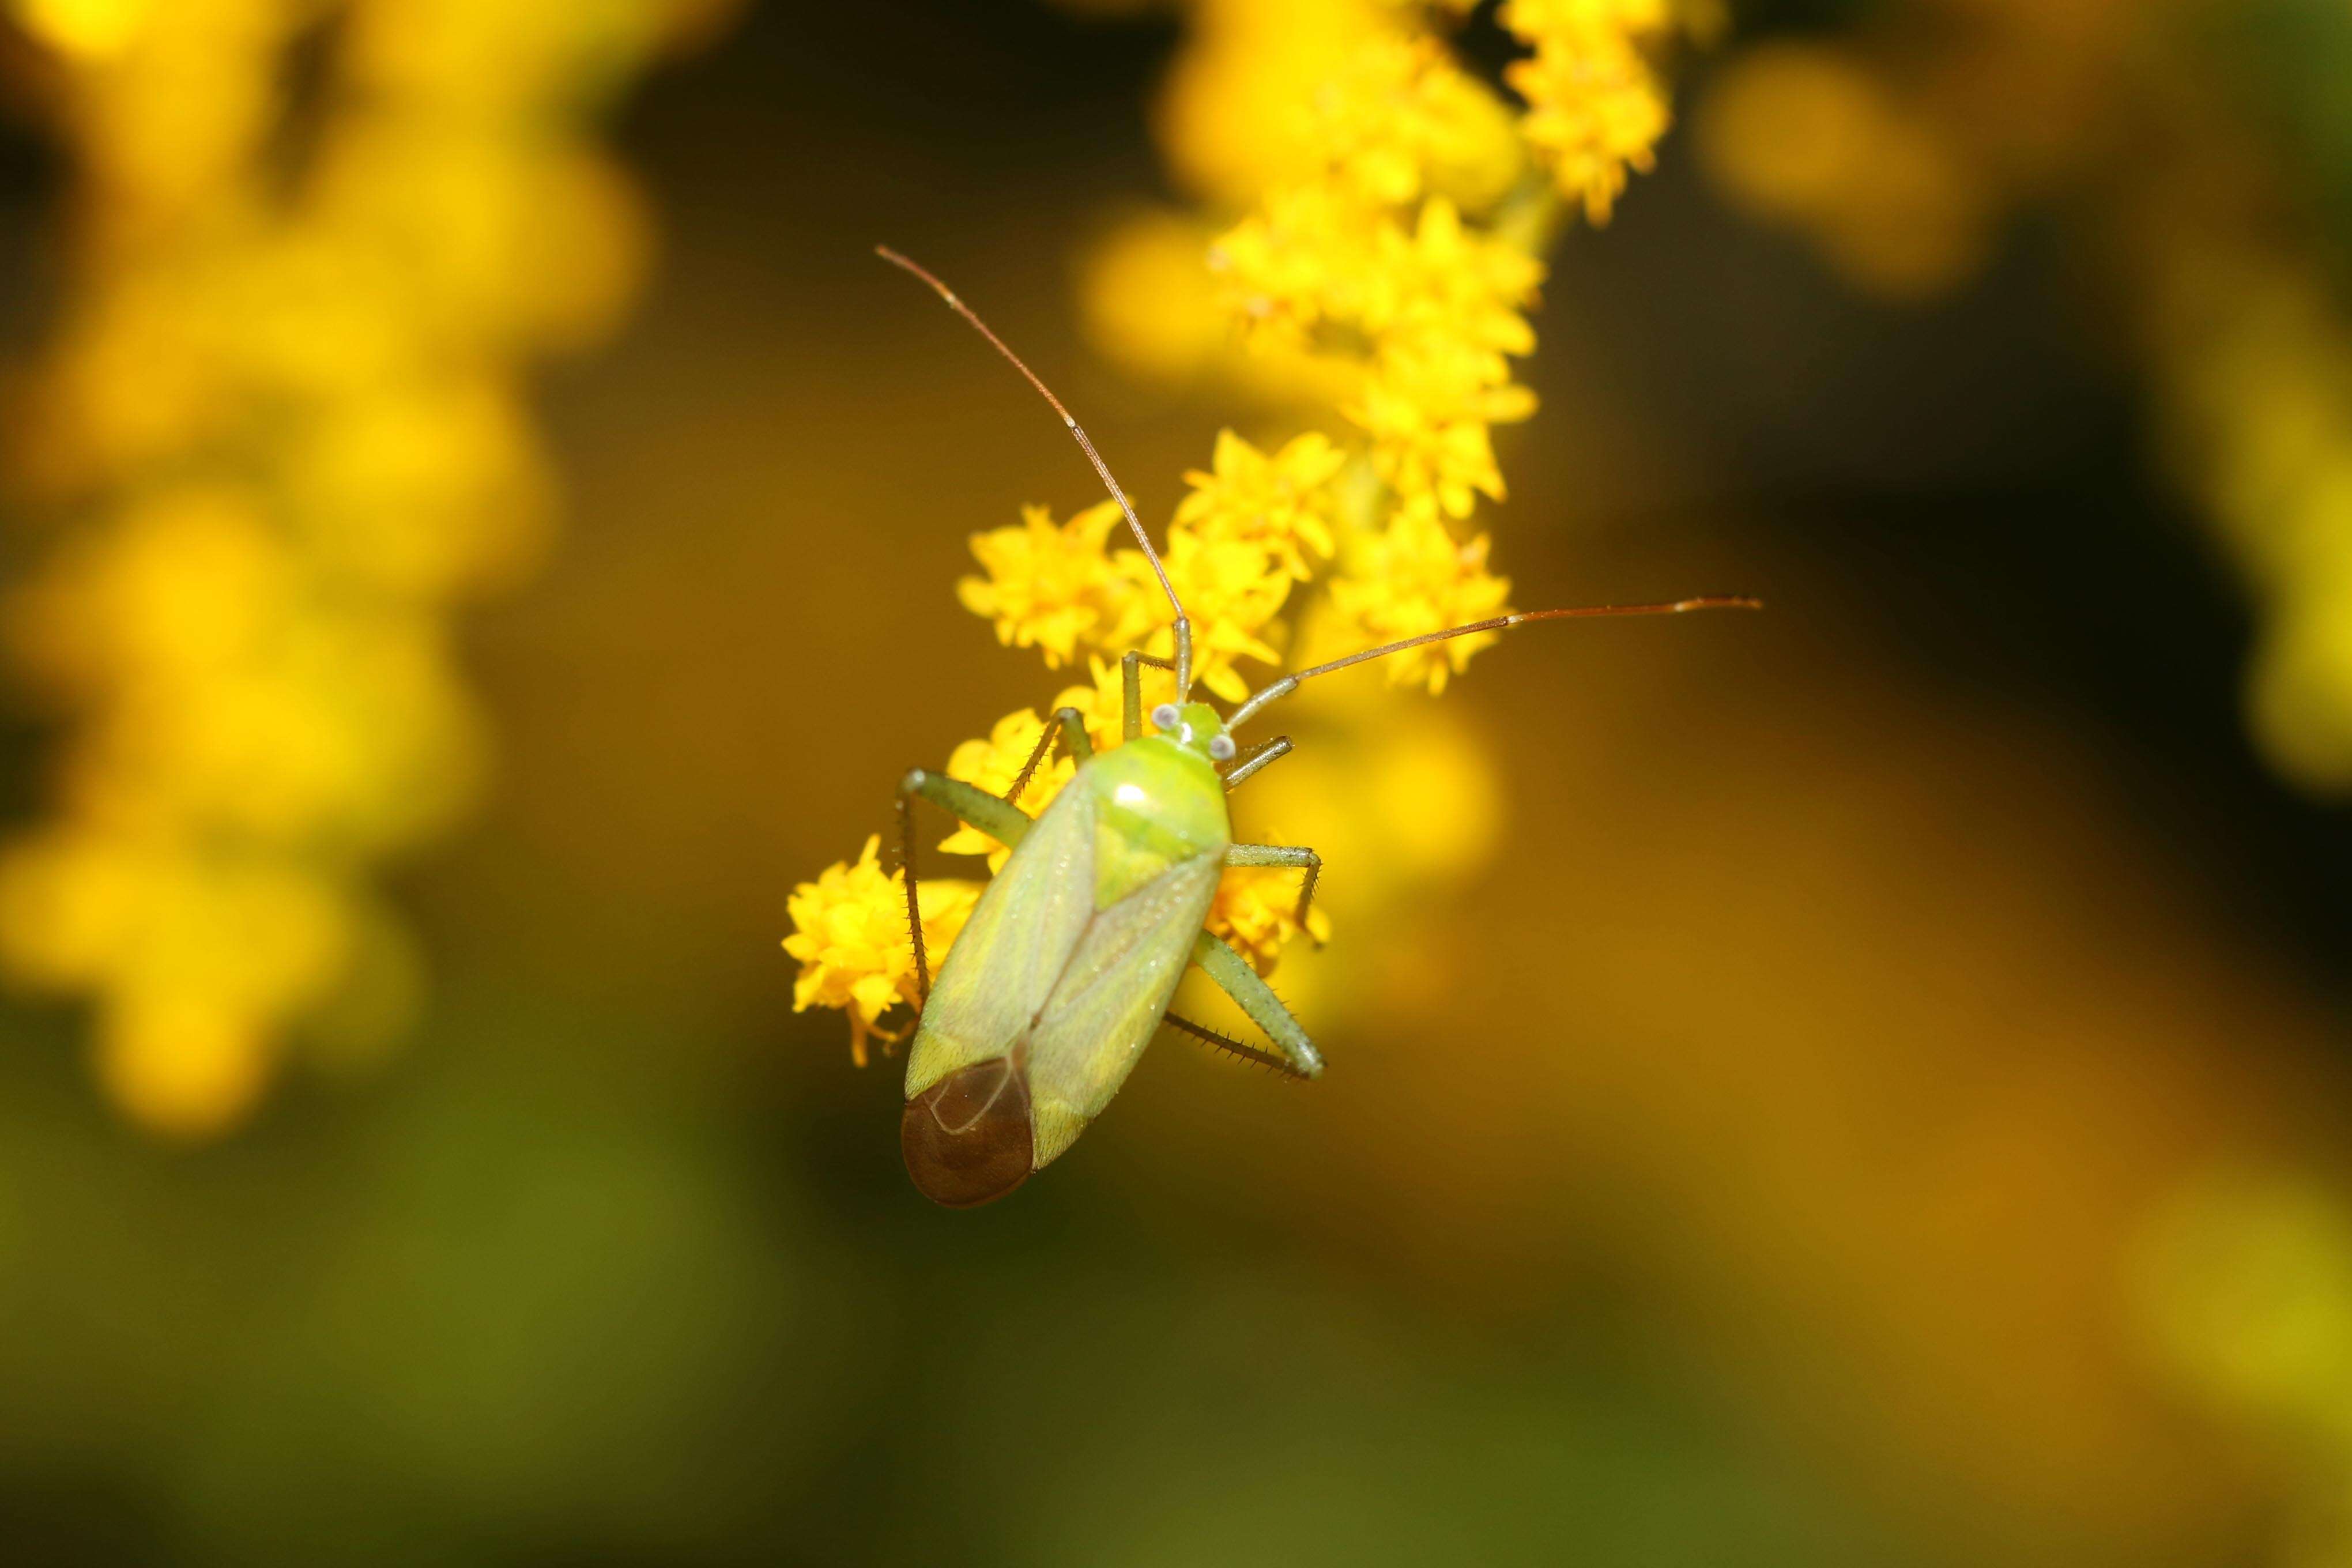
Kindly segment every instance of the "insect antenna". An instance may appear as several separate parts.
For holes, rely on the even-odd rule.
[[[1055,394],[971,307],[929,270],[887,246],[876,246],[877,255],[929,285],[949,307],[977,331],[1028,381],[1062,419],[1119,508],[1174,612],[1179,701],[1188,700],[1192,682],[1192,626],[1161,560],[1129,499],[1087,435]]]
[[[1253,695],[1225,720],[1227,730],[1236,729],[1265,706],[1294,691],[1305,680],[1418,647],[1477,633],[1507,629],[1538,620],[1666,615],[1720,608],[1762,609],[1760,599],[1741,595],[1699,597],[1662,604],[1574,607],[1516,613],[1410,637],[1338,658],[1286,675]]]

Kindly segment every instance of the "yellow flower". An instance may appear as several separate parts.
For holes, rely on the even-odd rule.
[[[1213,293],[1259,366],[1280,365],[1286,397],[1340,411],[1360,432],[1341,440],[1311,431],[1270,452],[1222,430],[1209,468],[1190,473],[1164,551],[1165,569],[1193,622],[1198,681],[1228,702],[1246,695],[1239,661],[1277,666],[1291,637],[1285,615],[1297,584],[1324,584],[1309,629],[1331,655],[1490,618],[1505,609],[1509,584],[1487,570],[1487,536],[1458,542],[1448,522],[1504,494],[1491,428],[1531,415],[1535,397],[1514,381],[1511,360],[1536,346],[1528,315],[1545,274],[1535,247],[1559,204],[1523,186],[1541,165],[1598,220],[1666,129],[1665,98],[1642,48],[1710,0],[1509,0],[1503,22],[1536,52],[1511,71],[1529,107],[1519,116],[1457,64],[1436,29],[1438,14],[1469,16],[1479,0],[1202,0],[1190,11],[1195,41],[1175,71],[1160,130],[1194,180],[1241,213],[1208,248]],[[1122,738],[1121,652],[1171,653],[1171,611],[1142,553],[1107,548],[1117,513],[1100,506],[1057,529],[1042,510],[973,543],[990,575],[959,586],[966,606],[994,620],[1003,641],[1042,648],[1051,667],[1087,652],[1092,682],[1066,688],[1054,704],[1080,710],[1097,750]],[[1142,220],[1097,253],[1090,311],[1125,353],[1164,375],[1190,375],[1214,349],[1184,288],[1177,319],[1129,319],[1132,302],[1104,300],[1105,279],[1160,276],[1189,242],[1184,221]],[[1206,923],[1264,973],[1297,931],[1297,872],[1245,868],[1224,875]],[[950,773],[1002,792],[1034,747],[1045,721],[1025,708],[955,752]],[[1465,810],[1442,814],[1425,858],[1475,854],[1493,813],[1444,769],[1401,783],[1405,798],[1456,797]],[[1390,664],[1391,679],[1440,690],[1492,634],[1413,650]],[[871,995],[900,994],[898,973],[878,960],[837,965],[828,984],[853,1008],[860,976]],[[1035,810],[1073,775],[1058,758],[1020,802]],[[1170,674],[1145,671],[1144,708],[1173,697]],[[942,847],[1006,853],[968,828]],[[885,897],[890,883],[873,868],[866,898]],[[877,952],[892,928],[876,917]]]
[[[851,1016],[854,1058],[863,1067],[869,1037],[878,1035],[888,1044],[902,1037],[877,1029],[879,1018],[897,1003],[918,1001],[912,941],[908,923],[903,878],[878,867],[879,836],[869,836],[856,862],[836,864],[793,890],[787,906],[795,931],[782,940],[785,952],[802,964],[794,987],[794,1011],[814,1005],[845,1008]],[[928,958],[935,972],[961,930],[982,889],[974,882],[925,879],[919,889]]]
[[[1300,435],[1270,457],[1228,429],[1218,435],[1211,472],[1191,471],[1185,476],[1192,490],[1177,507],[1175,523],[1210,541],[1234,541],[1263,545],[1293,578],[1306,582],[1312,574],[1306,554],[1327,559],[1333,553],[1328,485],[1347,461],[1347,455],[1318,431]]]
[[[1301,930],[1296,916],[1302,873],[1294,869],[1276,868],[1236,868],[1224,871],[1205,923],[1208,929],[1232,944],[1261,975],[1272,973],[1282,950]],[[1310,909],[1306,931],[1318,943],[1328,940],[1331,926],[1322,909]]]
[[[1976,275],[1990,255],[1994,222],[1988,180],[1969,150],[1895,87],[1847,50],[1782,43],[1749,51],[1713,83],[1696,131],[1699,158],[1727,196],[1759,216],[1801,229],[1849,282],[1877,297],[1906,300],[1942,296]]]
[[[1342,70],[1318,86],[1309,100],[1313,142],[1340,186],[1370,203],[1398,205],[1416,200],[1432,183],[1483,206],[1501,197],[1516,179],[1523,156],[1507,110],[1484,86],[1452,64],[1448,52],[1438,40],[1426,37],[1378,38],[1354,52]]]
[[[1045,506],[1024,507],[1024,523],[971,536],[971,549],[989,575],[963,578],[958,584],[959,600],[972,613],[992,620],[1001,643],[1041,649],[1050,668],[1067,663],[1118,613],[1124,597],[1125,579],[1104,552],[1106,539],[1123,516],[1116,502],[1106,501],[1080,511],[1058,527]]]
[[[986,739],[964,742],[951,752],[946,771],[950,777],[977,785],[993,795],[1004,796],[1047,726],[1034,710],[1024,708],[999,721]],[[1033,818],[1075,773],[1075,763],[1056,742],[1056,755],[1048,763],[1041,763],[1016,804]],[[980,829],[962,825],[938,846],[943,853],[989,856],[992,872],[1001,868],[1010,851]]]
[[[1366,541],[1329,589],[1329,605],[1355,647],[1370,647],[1507,614],[1509,583],[1486,570],[1490,541],[1482,533],[1465,544],[1454,540],[1433,500],[1424,499],[1402,505],[1382,532]],[[1392,684],[1423,682],[1433,694],[1443,690],[1450,675],[1464,671],[1472,654],[1497,639],[1492,633],[1463,637],[1397,655],[1386,661]]]
[[[1589,220],[1606,223],[1632,170],[1647,172],[1654,166],[1654,150],[1670,123],[1663,88],[1639,49],[1621,32],[1602,29],[1581,35],[1552,34],[1541,37],[1535,58],[1508,66],[1505,79],[1529,103],[1523,133],[1549,156],[1561,192],[1581,201]]]
[[[1467,517],[1479,492],[1499,501],[1507,491],[1490,444],[1490,425],[1527,418],[1534,410],[1534,395],[1525,388],[1495,382],[1496,357],[1459,342],[1433,334],[1391,345],[1357,405],[1346,411],[1371,437],[1373,468],[1404,501],[1428,497],[1449,517]]]
[[[1234,666],[1242,658],[1276,665],[1282,656],[1272,640],[1281,633],[1277,619],[1293,583],[1265,545],[1243,541],[1203,538],[1189,530],[1171,533],[1163,560],[1170,578],[1193,623],[1195,679],[1228,702],[1239,700],[1250,689]],[[1129,616],[1113,628],[1101,646],[1107,654],[1139,648],[1164,657],[1171,655],[1173,614],[1140,552],[1119,552],[1117,560],[1132,586]]]
[[[1249,341],[1291,345],[1305,343],[1327,319],[1347,320],[1359,312],[1372,268],[1372,230],[1360,207],[1332,183],[1313,183],[1269,193],[1257,210],[1218,238],[1210,249],[1209,263],[1222,283],[1223,295]]]
[[[1672,0],[1507,0],[1500,12],[1500,21],[1509,31],[1530,42],[1548,37],[1575,37],[1604,33],[1640,35],[1665,31],[1675,19]]]
[[[222,1131],[258,1100],[298,1021],[317,1024],[370,960],[396,947],[365,888],[375,861],[441,827],[466,801],[484,752],[446,624],[458,602],[529,567],[549,518],[551,489],[523,388],[535,359],[590,344],[626,307],[649,249],[642,208],[585,117],[706,0],[495,6],[372,0],[338,5],[328,72],[345,87],[309,110],[281,89],[318,8],[270,0],[13,0],[47,80],[84,231],[16,486],[54,505],[67,526],[11,614],[14,650],[69,721],[49,816],[0,850],[0,958],[16,975],[89,994],[100,1079],[128,1115],[183,1136]],[[299,132],[305,178],[279,179],[289,133]]]
[[[1366,327],[1376,334],[1427,333],[1495,354],[1526,355],[1535,348],[1534,333],[1521,311],[1532,300],[1545,271],[1542,262],[1517,246],[1493,238],[1465,225],[1453,202],[1434,196],[1423,205],[1412,232],[1387,225],[1378,237],[1378,284],[1367,308]],[[1499,382],[1508,374],[1496,357],[1488,379]]]

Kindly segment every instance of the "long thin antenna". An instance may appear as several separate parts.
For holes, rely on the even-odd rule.
[[[1503,630],[1529,622],[1555,619],[1666,615],[1717,608],[1762,609],[1761,600],[1741,595],[1694,598],[1663,604],[1577,607],[1517,613],[1411,637],[1335,659],[1285,676],[1251,697],[1225,720],[1228,730],[1236,729],[1265,706],[1287,695],[1307,679],[1414,647],[1476,633]]]
[[[1087,458],[1122,512],[1174,611],[1179,701],[1188,700],[1192,682],[1192,625],[1160,558],[1128,498],[1087,434],[1054,393],[973,310],[931,272],[889,247],[877,245],[877,255],[923,281],[1008,360],[1057,413]]]

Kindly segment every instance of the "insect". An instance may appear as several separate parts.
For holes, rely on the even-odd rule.
[[[1556,609],[1506,615],[1388,644],[1282,676],[1224,714],[1192,700],[1192,626],[1147,531],[1091,440],[1046,384],[943,281],[896,251],[877,247],[881,257],[923,281],[1008,360],[1059,415],[1118,507],[1173,610],[1174,658],[1129,650],[1122,658],[1122,745],[1097,754],[1078,710],[1057,710],[1004,796],[921,768],[907,773],[898,791],[898,829],[921,1011],[908,1062],[900,1145],[914,1185],[939,1204],[962,1208],[1001,1198],[1062,1153],[1110,1101],[1162,1022],[1289,1076],[1315,1079],[1324,1061],[1307,1033],[1247,961],[1203,925],[1225,867],[1290,867],[1301,872],[1296,918],[1304,928],[1322,865],[1312,847],[1234,842],[1227,795],[1294,749],[1282,735],[1241,752],[1234,733],[1308,679],[1440,640],[1549,619],[1665,614],[1719,607],[1760,607],[1750,598],[1720,595],[1666,604]],[[912,809],[919,798],[1006,845],[1012,855],[982,895],[932,984],[922,938]],[[1168,1010],[1187,965],[1198,965],[1265,1035],[1265,1048],[1234,1040]],[[1034,819],[1017,801],[1059,738],[1078,763],[1072,779]],[[1172,670],[1178,700],[1141,712],[1141,666]]]

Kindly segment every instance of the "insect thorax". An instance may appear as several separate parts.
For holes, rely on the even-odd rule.
[[[1080,773],[1079,781],[1093,792],[1097,805],[1097,903],[1103,908],[1139,888],[1173,864],[1202,855],[1222,855],[1232,837],[1223,782],[1204,757],[1168,738],[1150,735],[1096,756]]]

